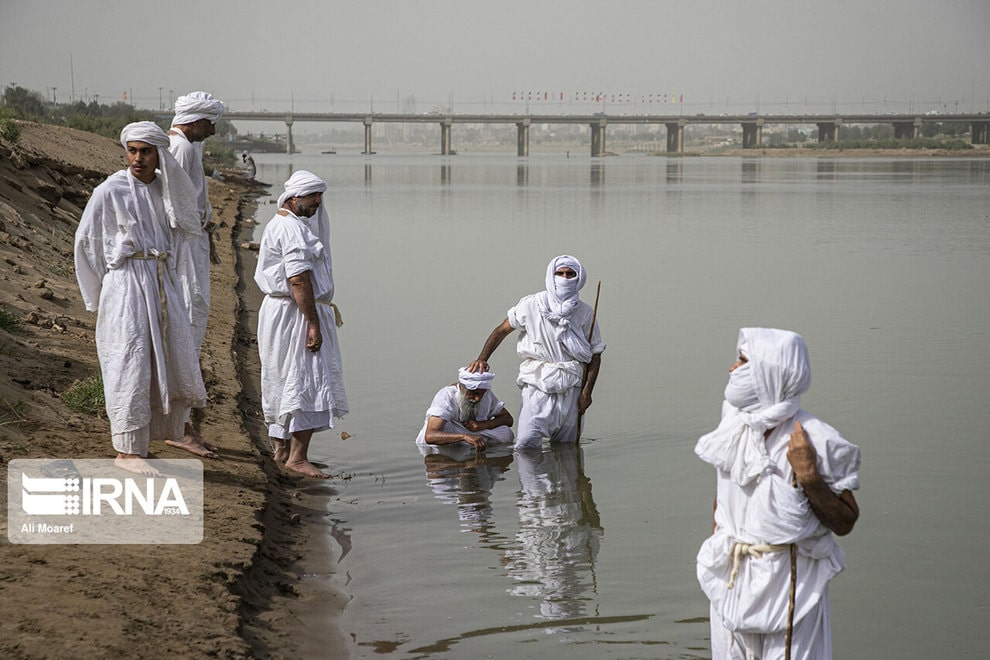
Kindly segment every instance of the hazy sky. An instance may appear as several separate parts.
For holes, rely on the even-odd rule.
[[[879,111],[990,111],[990,0],[611,0],[404,0],[321,1],[275,0],[0,0],[0,85],[18,84],[58,99],[117,100],[125,92],[139,108],[157,109],[170,95],[201,89],[212,92],[234,110],[311,111],[392,112],[414,97],[416,113],[453,105],[454,112],[525,111],[529,95],[548,93],[549,101],[528,100],[530,111],[664,112],[662,97],[683,99],[683,114],[730,112]],[[604,92],[604,103],[582,100]]]

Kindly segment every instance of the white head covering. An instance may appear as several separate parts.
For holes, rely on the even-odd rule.
[[[490,389],[494,376],[494,372],[481,372],[473,373],[463,367],[458,370],[458,382],[469,390]]]
[[[546,289],[537,300],[541,315],[555,327],[558,340],[562,342],[569,353],[578,361],[586,363],[590,361],[592,353],[589,341],[580,330],[571,327],[570,317],[580,303],[579,292],[586,282],[586,273],[578,260],[571,255],[563,255],[553,258],[548,265],[545,279]],[[556,270],[567,266],[576,272],[577,276],[569,279],[555,275]]]
[[[742,378],[733,379],[731,374],[727,394],[739,402],[744,399],[747,403],[744,409],[739,409],[728,400],[730,412],[725,415],[717,429],[699,439],[695,451],[698,456],[712,465],[729,473],[734,482],[745,485],[773,469],[765,446],[764,433],[796,415],[800,407],[800,396],[809,389],[811,382],[810,361],[805,343],[801,335],[785,330],[758,328],[744,328],[739,331],[738,352],[747,359],[747,363],[735,371],[745,370]],[[745,393],[738,398],[732,394]]]
[[[316,193],[324,193],[327,189],[326,182],[311,172],[304,170],[299,170],[294,172],[284,184],[284,191],[277,200],[277,205],[280,209],[286,201],[293,197],[302,197]],[[325,249],[329,250],[329,218],[325,203],[321,203],[316,215],[318,223],[318,236]]]
[[[130,123],[122,129],[119,140],[126,150],[128,142],[135,141],[147,143],[157,148],[159,164],[157,172],[161,174],[164,205],[170,226],[194,233],[200,230],[200,216],[196,199],[196,191],[189,177],[169,151],[169,137],[158,125],[150,121]],[[136,178],[129,174],[128,179],[133,192]]]
[[[201,119],[207,119],[214,124],[219,120],[225,110],[222,102],[206,92],[198,91],[176,98],[174,110],[175,114],[172,120],[172,126],[190,124]]]
[[[298,170],[293,173],[284,185],[284,191],[278,199],[277,204],[280,209],[287,199],[294,197],[302,197],[316,193],[322,193],[326,191],[327,187],[327,183],[311,172],[303,170]]]
[[[552,259],[548,265],[545,280],[546,287],[551,306],[551,312],[563,318],[567,318],[576,306],[579,299],[579,292],[584,286],[586,279],[586,274],[580,263],[575,257],[568,255],[562,255]],[[576,272],[577,276],[569,279],[555,275],[556,271],[567,266]]]

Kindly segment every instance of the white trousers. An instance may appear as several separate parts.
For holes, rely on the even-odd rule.
[[[578,424],[578,402],[580,387],[572,388],[562,393],[548,394],[531,385],[523,385],[521,396],[521,408],[518,421],[515,448],[522,449],[541,448],[543,439],[547,438],[552,442],[574,442],[577,436]]]
[[[276,423],[269,424],[269,437],[288,441],[293,433],[310,430],[317,432],[333,428],[333,421],[330,411],[297,411],[290,413],[287,426]]]
[[[781,660],[785,659],[786,639],[786,631],[765,634],[753,633],[734,633],[725,628],[719,615],[711,607],[711,647],[713,660]],[[795,625],[792,635],[791,652],[791,660],[831,660],[832,653],[828,591],[827,586],[817,606]]]
[[[143,457],[148,455],[151,440],[170,440],[181,442],[184,436],[184,426],[189,417],[190,405],[179,405],[173,401],[171,411],[168,415],[152,410],[151,421],[147,426],[131,431],[116,433],[112,433],[112,442],[114,449],[120,453],[137,455]]]

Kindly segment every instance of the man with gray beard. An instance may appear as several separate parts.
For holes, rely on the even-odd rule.
[[[458,373],[458,381],[441,389],[435,396],[426,414],[426,420],[416,440],[419,445],[447,445],[464,442],[472,446],[479,452],[485,451],[489,443],[500,444],[512,443],[513,437],[511,427],[515,420],[491,389],[494,374],[490,372],[473,373],[462,367]]]

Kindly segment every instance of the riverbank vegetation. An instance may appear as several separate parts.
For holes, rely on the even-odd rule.
[[[127,102],[99,103],[99,97],[87,103],[81,100],[62,104],[51,103],[39,93],[16,85],[6,87],[0,102],[0,137],[14,144],[19,137],[19,129],[13,120],[17,119],[63,126],[92,133],[117,140],[122,129],[129,123],[152,119],[165,130],[169,129],[171,112],[167,118],[159,116],[149,117],[148,111],[140,111]],[[216,125],[216,135],[206,140],[204,144],[204,166],[210,173],[214,167],[233,166],[237,159],[234,149],[226,145],[229,137],[237,134],[237,130],[229,120],[221,118]]]
[[[931,137],[920,137],[918,138],[898,138],[843,140],[810,143],[803,146],[810,149],[825,151],[860,149],[916,150],[921,149],[929,150],[962,151],[974,149],[972,145],[960,139],[939,138]]]

